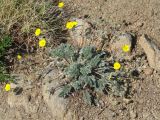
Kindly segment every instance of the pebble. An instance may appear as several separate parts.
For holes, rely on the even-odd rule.
[[[149,75],[151,75],[153,73],[153,69],[151,68],[147,68],[143,70],[144,74]]]
[[[142,47],[144,51],[147,56],[147,59],[150,66],[151,67],[156,70],[160,70],[160,50],[158,46],[152,41],[154,40],[150,40],[147,35],[142,35],[139,40],[139,42],[138,42],[141,47]]]

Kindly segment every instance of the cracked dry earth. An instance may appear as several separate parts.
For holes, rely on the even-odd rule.
[[[136,33],[138,38],[142,34],[146,34],[150,36],[159,44],[160,42],[160,27],[158,26],[160,23],[160,0],[64,0],[69,6],[73,8],[77,11],[75,17],[83,18],[90,22],[95,26],[97,31],[100,30],[104,32],[104,34],[115,33],[116,31],[131,32]],[[160,72],[151,69],[148,64],[144,62],[146,65],[143,71],[140,75],[141,80],[133,81],[132,84],[132,91],[133,95],[131,99],[115,98],[110,96],[106,96],[102,98],[102,106],[96,107],[90,107],[86,105],[76,97],[70,100],[70,108],[76,116],[72,120],[160,120]],[[23,69],[22,71],[17,67],[19,70],[15,72],[20,75],[20,79],[22,80],[23,89],[22,94],[20,91],[19,95],[14,96],[13,97],[11,93],[7,93],[2,90],[3,85],[0,85],[1,90],[0,95],[0,120],[58,120],[53,117],[51,111],[47,105],[44,101],[41,89],[41,80],[36,81],[38,77],[35,71],[37,70],[43,70],[43,67],[50,63],[43,61],[44,66],[43,66],[32,71],[28,74]],[[42,61],[38,62],[42,64]],[[137,64],[134,61],[133,64]]]

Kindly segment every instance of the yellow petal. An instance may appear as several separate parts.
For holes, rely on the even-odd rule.
[[[22,58],[22,56],[18,54],[17,57],[18,60],[21,60]]]
[[[35,35],[38,36],[41,34],[41,29],[39,28],[37,28],[35,32]]]
[[[115,62],[114,64],[114,68],[115,70],[119,70],[121,68],[121,64],[119,62]]]
[[[122,48],[123,51],[125,52],[129,52],[130,50],[130,46],[128,45],[124,45]]]
[[[39,39],[39,46],[41,47],[45,47],[46,45],[46,40],[45,39],[41,39],[40,41]]]
[[[66,23],[66,27],[67,29],[71,29],[76,26],[77,26],[78,22],[74,21],[70,22],[68,22]]]
[[[64,2],[59,2],[58,6],[59,8],[63,8],[64,6]]]
[[[78,23],[77,21],[76,21],[74,21],[72,22],[75,27]]]
[[[10,84],[6,84],[5,87],[5,91],[10,91],[11,87]]]

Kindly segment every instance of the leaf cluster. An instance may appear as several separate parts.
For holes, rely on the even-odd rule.
[[[12,42],[11,38],[8,36],[4,36],[0,41],[0,82],[2,82],[6,81],[10,79],[10,77],[7,73],[6,68],[3,61],[4,61],[4,57],[8,48],[11,46]]]
[[[111,65],[105,61],[106,57],[104,52],[97,52],[95,47],[91,46],[86,46],[80,49],[77,49],[72,46],[68,44],[62,44],[52,51],[52,55],[55,57],[61,58],[66,60],[67,61],[67,65],[64,69],[63,73],[67,76],[66,77],[70,79],[69,83],[64,85],[62,89],[62,91],[59,96],[64,98],[68,96],[73,92],[75,92],[82,91],[83,95],[83,98],[85,102],[91,105],[93,104],[97,104],[96,101],[96,95],[104,93],[109,93],[111,90],[114,95],[121,96],[125,95],[125,90],[123,87],[123,83],[122,81],[120,82],[113,77],[110,79],[109,77],[114,71]]]
[[[10,37],[8,36],[4,36],[0,41],[0,57],[2,57],[5,53],[7,48],[11,46],[12,42]]]

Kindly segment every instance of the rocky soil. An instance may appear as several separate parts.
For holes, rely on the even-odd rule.
[[[48,49],[44,51],[39,51],[41,55],[32,55],[13,66],[17,69],[12,73],[16,76],[17,83],[11,84],[12,88],[12,91],[6,93],[3,89],[4,85],[0,85],[1,92],[0,93],[0,120],[160,120],[160,66],[160,57],[159,40],[160,30],[158,24],[160,24],[159,17],[160,19],[160,7],[159,9],[160,1],[158,0],[108,0],[100,0],[96,1],[92,0],[66,0],[66,4],[71,8],[76,10],[75,14],[72,18],[77,20],[81,23],[80,27],[70,32],[71,38],[68,42],[79,46],[87,44],[94,44],[100,49],[107,50],[115,55],[119,59],[123,55],[120,51],[122,41],[132,46],[132,52],[122,57],[126,57],[125,65],[133,71],[133,75],[131,83],[131,93],[129,97],[125,98],[109,96],[102,96],[99,106],[89,106],[83,103],[79,96],[74,96],[67,99],[58,98],[59,89],[55,92],[53,88],[60,84],[63,79],[59,70],[54,66],[58,62],[48,56]]]

